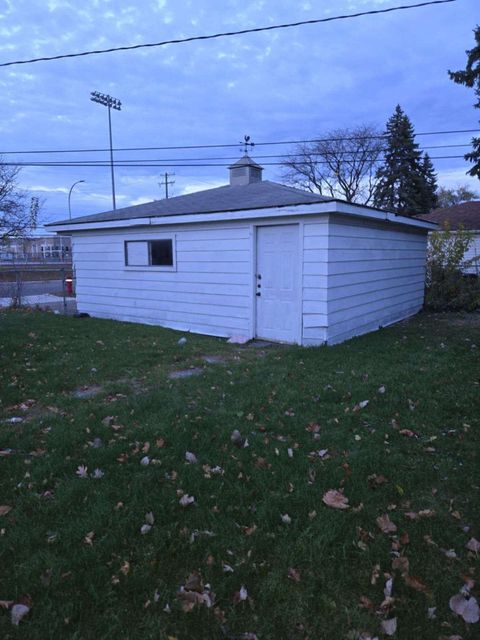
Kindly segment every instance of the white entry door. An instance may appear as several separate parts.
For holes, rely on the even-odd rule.
[[[291,342],[299,342],[300,312],[299,257],[299,230],[298,225],[257,227],[257,236],[256,303],[256,337],[278,341]]]

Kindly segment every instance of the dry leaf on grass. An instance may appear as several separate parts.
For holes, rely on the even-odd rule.
[[[349,509],[348,499],[341,491],[335,490],[329,490],[324,494],[322,499],[325,504],[330,507],[338,509]]]
[[[480,542],[474,538],[472,537],[468,542],[465,547],[470,551],[471,551],[475,553],[479,553],[480,551]]]
[[[408,558],[404,556],[399,556],[401,557],[394,558],[392,562],[392,569],[395,570],[399,570],[401,574],[401,575],[408,574],[409,572],[409,560]]]
[[[397,618],[393,618],[386,620],[382,621],[381,626],[382,630],[386,635],[390,636],[394,635],[397,629]]]
[[[186,461],[190,464],[194,464],[198,462],[198,460],[196,456],[193,452],[187,451],[185,453],[185,457]]]
[[[189,494],[184,494],[179,501],[179,504],[184,507],[188,506],[194,503],[196,499],[192,496],[187,495]]]
[[[403,579],[406,585],[420,592],[424,592],[425,593],[429,591],[428,587],[420,580],[413,576],[407,574],[402,576]]]
[[[4,516],[10,512],[12,508],[11,506],[5,505],[1,505],[0,508],[0,516]]]
[[[14,604],[11,610],[11,621],[13,625],[18,626],[20,622],[26,614],[30,611],[30,607],[24,604]]]
[[[376,519],[376,523],[383,533],[394,533],[397,531],[397,527],[389,518],[388,514],[383,514],[385,515],[380,516]]]
[[[480,612],[477,600],[473,597],[466,598],[465,596],[460,593],[450,598],[449,603],[450,609],[463,618],[465,622],[470,624],[477,623],[480,618]]]
[[[288,578],[297,583],[299,583],[301,580],[300,572],[297,569],[293,568],[289,568],[288,573]]]

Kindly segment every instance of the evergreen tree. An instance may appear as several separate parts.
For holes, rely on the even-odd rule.
[[[432,163],[428,156],[422,158],[422,154],[418,149],[412,124],[398,104],[394,113],[388,121],[386,127],[386,146],[383,164],[377,172],[378,181],[374,198],[374,205],[379,208],[394,212],[400,215],[412,216],[426,214],[433,208],[435,201],[436,179]]]
[[[455,82],[474,89],[475,94],[478,99],[474,106],[475,108],[480,109],[480,26],[477,26],[474,31],[476,46],[472,49],[467,51],[467,64],[465,70],[454,72],[449,71],[450,78]],[[480,179],[480,138],[475,136],[472,140],[472,151],[464,156],[466,160],[475,164],[467,173]]]
[[[422,166],[423,178],[424,182],[422,195],[423,195],[422,207],[427,213],[437,207],[438,198],[437,193],[437,178],[433,164],[428,153],[425,153],[423,159]]]

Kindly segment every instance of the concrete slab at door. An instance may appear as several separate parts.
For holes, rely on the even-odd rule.
[[[299,283],[299,225],[278,225],[280,226],[257,227],[256,309],[256,337],[292,343],[299,341],[300,288]]]

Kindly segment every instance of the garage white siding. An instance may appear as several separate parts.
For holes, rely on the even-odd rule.
[[[123,230],[92,231],[73,234],[73,253],[76,273],[78,310],[96,317],[109,318],[158,325],[181,330],[228,337],[233,334],[251,335],[252,291],[252,242],[250,225],[224,224],[183,227],[170,227]],[[163,270],[157,267],[126,267],[124,241],[161,239],[174,237],[174,249],[176,253],[176,270]]]
[[[306,222],[303,226],[303,286],[302,309],[303,344],[307,346],[324,344],[327,338],[327,294],[328,288],[327,284],[328,262],[328,216],[322,216],[311,222]]]
[[[327,339],[329,344],[340,342],[350,337],[362,334],[407,317],[422,309],[424,295],[426,236],[424,232],[388,223],[352,220],[339,216],[330,216],[328,246],[328,281],[327,304],[328,322]]]

